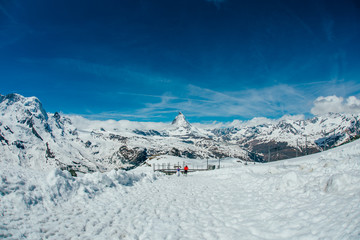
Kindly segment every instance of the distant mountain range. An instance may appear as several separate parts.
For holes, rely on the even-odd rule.
[[[0,94],[0,138],[1,160],[15,162],[21,166],[43,169],[55,167],[82,172],[105,171],[116,168],[128,169],[136,167],[144,163],[146,159],[161,155],[170,155],[188,158],[221,158],[232,157],[247,161],[265,162],[289,158],[319,152],[343,144],[360,134],[360,126],[359,115],[339,114],[331,114],[306,120],[281,119],[283,120],[255,119],[245,122],[234,121],[229,127],[220,127],[198,124],[190,124],[182,113],[178,114],[172,123],[154,123],[123,121],[93,121],[77,116],[67,116],[57,113],[51,114],[46,112],[41,103],[35,96],[27,98],[17,94],[11,94],[4,96]]]

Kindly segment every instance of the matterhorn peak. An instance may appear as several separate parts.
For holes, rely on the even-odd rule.
[[[180,112],[179,113],[176,117],[172,122],[172,125],[177,127],[190,128],[191,126],[191,125],[186,119],[184,115]]]

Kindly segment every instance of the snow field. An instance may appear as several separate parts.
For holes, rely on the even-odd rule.
[[[317,154],[300,158],[266,164],[246,165],[236,165],[234,160],[224,168],[212,171],[192,173],[187,176],[169,176],[151,172],[152,167],[144,167],[128,172],[121,171],[87,174],[74,178],[68,173],[55,169],[49,172],[40,172],[15,166],[5,162],[0,162],[0,190],[1,196],[0,209],[1,219],[0,238],[11,239],[360,239],[360,141],[356,142],[338,148]],[[164,157],[158,161],[180,161],[176,158]]]

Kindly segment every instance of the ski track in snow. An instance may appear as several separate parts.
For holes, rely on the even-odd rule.
[[[57,170],[44,174],[19,168],[12,169],[9,165],[2,163],[0,192],[1,196],[0,209],[1,219],[0,238],[11,239],[360,239],[360,141],[339,148],[307,157],[271,163],[235,167],[206,172],[191,173],[187,176],[165,176],[160,174],[114,171],[105,174],[95,173],[73,178],[68,173]]]

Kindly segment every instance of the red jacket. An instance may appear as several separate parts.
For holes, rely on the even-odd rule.
[[[188,171],[186,170],[190,169],[186,166],[184,168],[184,170]]]

